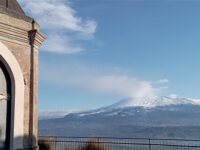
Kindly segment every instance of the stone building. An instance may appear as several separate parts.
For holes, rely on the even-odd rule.
[[[38,121],[37,115],[38,111],[38,50],[44,40],[44,36],[40,33],[39,26],[32,18],[26,16],[26,15],[16,0],[0,0],[0,150],[11,150],[34,149],[38,149],[37,143]]]

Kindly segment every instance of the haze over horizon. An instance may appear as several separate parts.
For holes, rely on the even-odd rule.
[[[114,2],[111,0],[100,1],[82,0],[35,0],[31,1],[25,0],[18,0],[28,15],[34,17],[40,24],[43,32],[48,38],[40,53],[40,59],[39,104],[40,111],[47,110],[82,110],[98,108],[110,105],[120,100],[128,98],[139,99],[146,97],[163,96],[168,95],[196,99],[200,99],[200,72],[197,70],[200,65],[200,47],[199,43],[200,37],[200,2],[194,1],[161,1],[145,0],[141,1],[117,0]]]

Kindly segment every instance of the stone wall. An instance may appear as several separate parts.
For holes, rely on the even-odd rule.
[[[6,14],[0,13],[0,40],[11,52],[16,59],[21,69],[23,76],[25,90],[24,88],[24,109],[23,107],[24,113],[23,112],[24,120],[24,136],[23,134],[24,142],[24,147],[33,147],[37,146],[37,142],[38,116],[37,117],[38,111],[38,49],[41,45],[44,40],[44,36],[40,33],[38,24],[33,21],[35,20],[24,18],[17,18]]]

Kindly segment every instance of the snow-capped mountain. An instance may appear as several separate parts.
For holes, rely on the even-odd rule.
[[[112,109],[112,107],[115,108],[132,107],[138,107],[138,106],[151,108],[159,106],[175,105],[186,104],[200,105],[200,99],[183,98],[174,96],[165,96],[161,97],[155,96],[153,97],[146,97],[135,99],[131,98],[123,100],[120,101],[110,106]]]
[[[111,111],[117,110],[119,111],[123,109],[134,109],[142,107],[140,108],[143,109],[148,109],[148,110],[152,109],[152,110],[156,108],[157,107],[163,107],[179,105],[195,105],[200,106],[200,99],[183,98],[179,97],[171,96],[166,97],[168,96],[159,97],[155,96],[156,97],[146,98],[134,99],[130,98],[122,100],[109,106],[104,107],[99,109],[92,110],[79,113],[77,113],[77,115],[82,116],[87,115],[91,115],[108,112],[113,112]]]
[[[131,99],[126,99],[118,102],[112,105],[98,109],[87,111],[71,113],[62,118],[56,119],[43,120],[39,122],[40,133],[44,135],[47,134],[67,136],[106,136],[141,137],[160,137],[160,134],[166,134],[166,137],[172,138],[171,135],[177,138],[183,138],[184,135],[189,135],[193,136],[193,133],[200,132],[200,100],[196,99],[184,98],[180,98],[172,96],[168,97],[158,97],[138,99],[137,100]],[[183,135],[180,133],[184,133]]]
[[[147,97],[135,99],[131,98],[124,99],[120,101],[109,106],[108,106],[98,109],[86,111],[80,110],[48,110],[40,111],[39,114],[39,118],[40,120],[44,119],[59,118],[66,116],[70,114],[79,114],[79,116],[89,115],[94,114],[102,113],[106,111],[112,111],[113,109],[117,109],[131,107],[142,107],[148,109],[152,109],[156,107],[162,106],[177,105],[189,104],[194,105],[200,105],[200,99],[183,98],[175,96],[166,96],[160,97],[154,96],[156,97],[150,97],[152,98]]]

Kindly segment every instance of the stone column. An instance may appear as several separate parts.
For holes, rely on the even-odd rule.
[[[30,118],[29,134],[30,140],[30,145],[32,148],[33,150],[38,149],[38,86],[39,64],[39,54],[38,50],[41,45],[42,41],[44,38],[37,30],[35,27],[36,25],[35,21],[33,19],[32,24],[32,30],[29,31],[29,38],[31,50],[30,61],[31,66],[30,67],[30,89]]]

